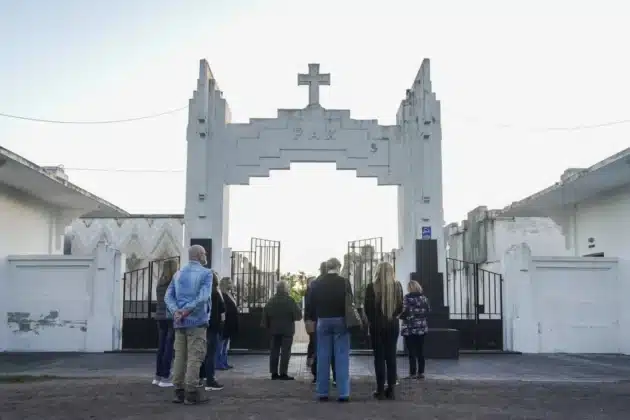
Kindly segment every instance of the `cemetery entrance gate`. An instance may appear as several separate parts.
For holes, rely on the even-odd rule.
[[[256,238],[252,238],[250,242],[250,249],[246,251],[232,251],[231,260],[231,277],[233,285],[233,292],[239,311],[239,332],[230,344],[232,349],[268,350],[270,341],[267,331],[261,325],[263,308],[275,292],[275,286],[281,277],[280,270],[280,255],[281,245],[279,241]]]

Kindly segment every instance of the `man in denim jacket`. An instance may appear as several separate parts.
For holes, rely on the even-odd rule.
[[[211,270],[204,267],[207,262],[206,250],[201,245],[194,245],[189,248],[189,263],[176,273],[166,292],[165,299],[166,306],[173,317],[175,333],[174,347],[175,355],[173,374],[173,383],[175,387],[175,403],[198,404],[208,400],[201,396],[198,387],[200,366],[206,354],[206,331],[208,324],[211,303],[209,299],[211,291],[213,277]]]

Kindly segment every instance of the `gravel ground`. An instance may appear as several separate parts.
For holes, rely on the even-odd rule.
[[[135,378],[71,379],[41,379],[32,381],[22,378],[22,383],[0,383],[0,420],[27,419],[48,420],[127,419],[176,420],[209,419],[267,419],[271,420],[344,419],[484,419],[565,419],[569,420],[630,419],[630,383],[564,383],[447,381],[428,379],[423,382],[403,382],[398,388],[397,401],[374,401],[371,397],[372,383],[369,379],[354,380],[352,386],[352,401],[346,405],[334,401],[323,403],[314,401],[313,386],[306,381],[284,382],[236,377],[224,379],[225,389],[209,393],[211,400],[209,404],[200,406],[181,406],[170,403],[173,389],[162,389],[149,385],[146,380]]]

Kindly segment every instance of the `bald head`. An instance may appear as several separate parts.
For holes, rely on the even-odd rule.
[[[202,265],[206,265],[207,263],[207,258],[205,249],[200,245],[196,244],[189,247],[188,254],[190,262],[191,261],[196,261],[202,264]]]

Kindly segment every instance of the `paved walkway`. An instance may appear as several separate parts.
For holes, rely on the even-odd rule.
[[[630,357],[609,355],[463,355],[459,360],[428,360],[427,365],[427,378],[438,380],[497,381],[562,382],[614,382],[630,380]],[[0,354],[0,374],[23,375],[45,375],[67,377],[111,377],[148,378],[153,374],[154,356],[149,354],[112,353],[108,354],[40,353]],[[220,377],[227,376],[237,378],[268,378],[268,356],[260,355],[233,355],[230,362],[236,367],[232,371],[219,373]],[[353,356],[351,360],[351,373],[354,378],[372,378],[374,371],[371,356]],[[290,373],[300,379],[310,379],[310,373],[304,356],[293,356],[290,365]],[[407,359],[401,356],[398,360],[401,377],[407,370]]]
[[[630,384],[587,384],[467,382],[449,382],[430,380],[414,384],[405,382],[398,387],[396,401],[376,401],[371,398],[373,384],[367,379],[353,381],[351,403],[341,404],[334,401],[324,403],[314,402],[313,386],[302,381],[291,382],[225,377],[225,390],[208,393],[211,399],[210,404],[202,406],[182,406],[169,403],[173,390],[158,388],[136,378],[71,379],[22,384],[0,384],[0,417],[4,420],[112,420],[198,420],[205,419],[254,420],[291,419],[295,420],[388,419],[408,420],[427,419],[454,420],[470,419],[499,420],[509,419],[628,420]]]
[[[100,419],[135,420],[260,419],[331,420],[352,418],[365,419],[406,419],[431,418],[444,420],[467,419],[499,420],[508,419],[627,420],[630,409],[630,357],[614,356],[534,355],[465,355],[459,361],[429,360],[427,367],[427,379],[420,381],[401,380],[396,401],[374,401],[371,397],[373,382],[371,357],[352,357],[352,401],[348,404],[314,402],[313,387],[302,357],[292,357],[290,370],[297,376],[296,382],[269,381],[266,366],[268,357],[248,355],[233,356],[231,361],[237,368],[219,374],[219,379],[225,386],[224,391],[210,392],[211,404],[202,406],[182,406],[171,404],[172,389],[163,389],[150,385],[154,357],[149,354],[0,354],[0,419],[5,420],[71,420]],[[24,378],[19,375],[46,375],[66,377],[62,379]],[[406,359],[399,358],[401,376],[406,370]]]

